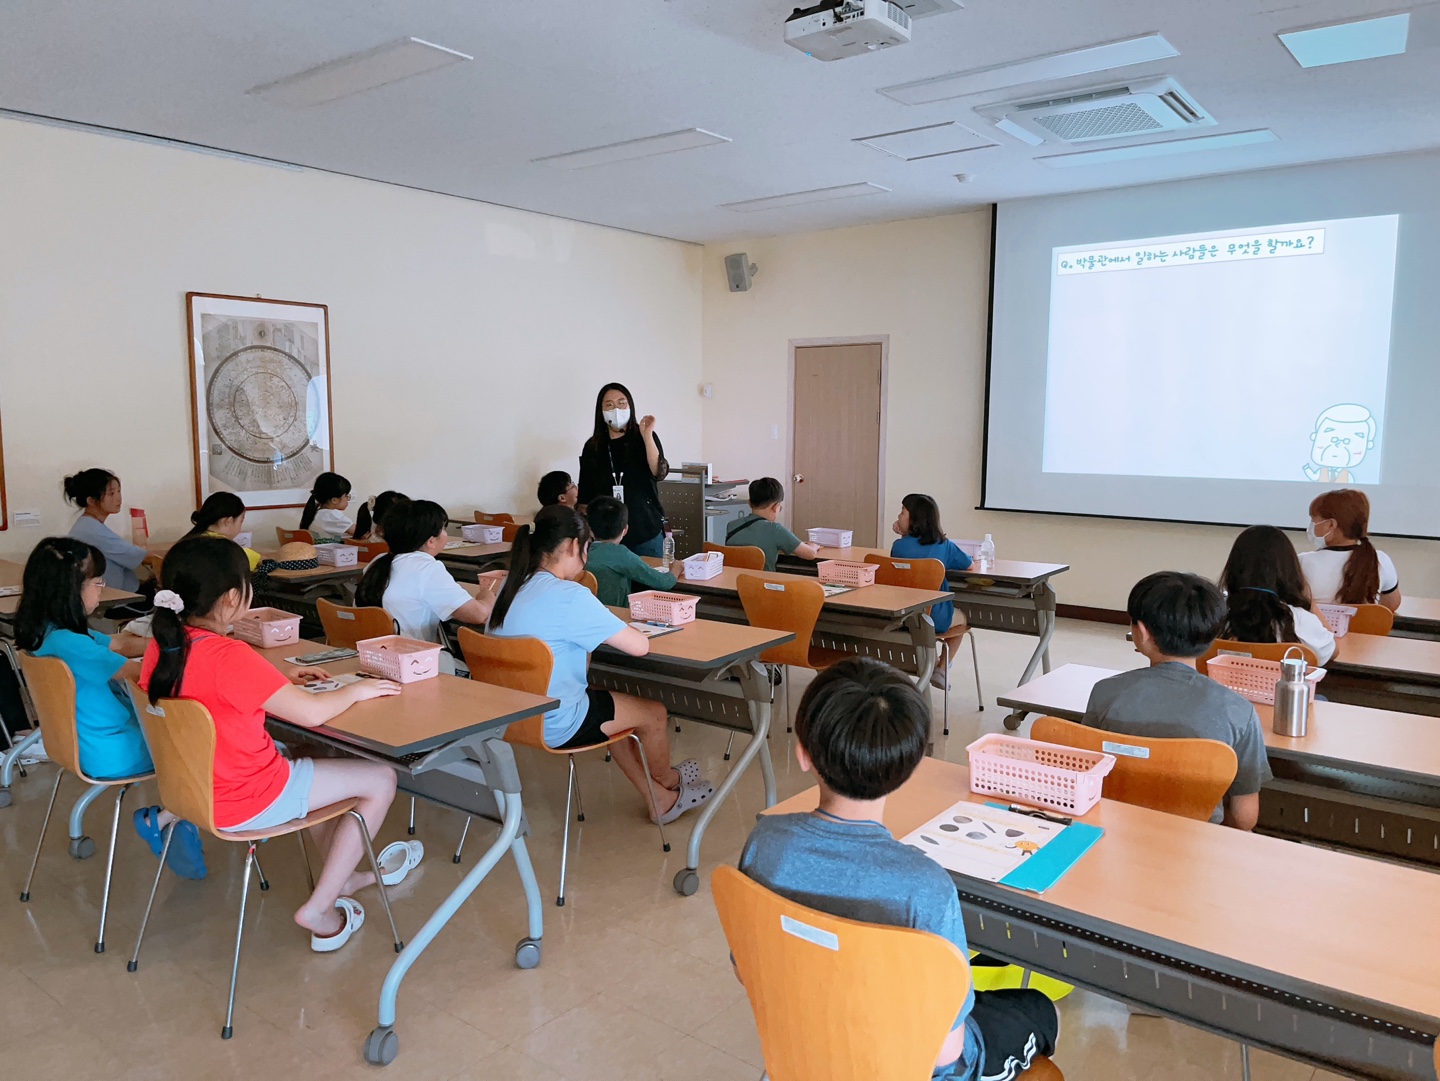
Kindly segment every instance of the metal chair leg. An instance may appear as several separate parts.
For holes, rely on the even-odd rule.
[[[256,846],[252,840],[247,847],[247,854],[243,874],[241,900],[239,912],[225,1025],[222,1029],[222,1039],[230,1039],[233,1034],[233,1015],[244,926],[252,866],[254,862]]]
[[[724,761],[730,761],[736,732],[732,731],[729,736],[726,749],[723,757]]]
[[[573,755],[568,755],[569,772],[567,786],[567,793],[562,842],[562,856],[560,872],[559,889],[556,901],[556,906],[563,907],[565,901],[564,896],[566,877],[568,865],[568,855],[571,815],[575,785],[575,764]]]
[[[138,967],[138,959],[161,876],[168,857],[168,853],[178,820],[165,827],[162,849],[152,886],[139,930],[132,958],[127,965],[127,971],[134,973]]]
[[[574,778],[574,785],[576,809],[576,821],[583,823],[585,820],[585,815],[581,787],[577,771]]]
[[[416,799],[413,795],[410,799],[409,817],[407,829],[407,834],[413,836],[416,831],[415,819],[416,805]]]
[[[981,687],[980,674],[978,668],[978,653],[976,645],[975,635],[973,629],[968,634],[972,650],[972,664],[974,672],[977,696],[978,710],[983,711],[985,707]]]
[[[57,775],[45,816],[30,870],[26,882],[24,889],[20,895],[20,902],[29,902],[31,894],[31,887],[46,832],[53,810],[61,781],[64,775],[63,769],[57,769]]]
[[[463,849],[472,819],[472,817],[467,815],[462,830],[462,834],[457,845],[452,861],[455,865],[461,863]]]
[[[268,891],[270,885],[263,871],[263,868],[258,856],[258,847],[257,849],[254,860],[257,877],[261,891],[264,892]]]
[[[388,921],[391,927],[395,952],[399,953],[403,948],[403,942],[398,933],[388,895],[388,891],[382,880],[382,875],[369,831],[362,814],[357,810],[352,808],[348,813],[354,818],[359,827],[369,861]]]
[[[944,679],[942,691],[942,734],[947,737],[950,735],[949,718],[949,669],[952,659],[950,643],[946,641],[940,641],[938,644],[944,666]]]
[[[108,905],[112,880],[122,801],[129,784],[119,786],[115,800],[102,900],[99,929],[94,951],[98,954],[105,952],[105,929],[108,913]]]
[[[648,759],[642,743],[637,734],[632,731],[627,738],[634,741],[646,776],[650,799],[650,810],[655,819],[662,843],[662,850],[667,853],[672,849],[666,838],[663,825],[660,821],[660,814],[658,810],[658,799],[655,788],[655,783],[648,764]]]
[[[1242,1081],[1251,1081],[1251,1073],[1250,1050],[1247,1044],[1242,1043],[1240,1046],[1241,1053],[1242,1075]]]
[[[315,888],[315,880],[307,846],[304,839],[308,831],[302,830],[295,833],[300,847],[305,868],[310,892],[313,893]]]
[[[785,714],[787,735],[793,731],[792,716],[790,712],[789,695],[790,678],[788,666],[780,666],[783,694],[783,707]]]

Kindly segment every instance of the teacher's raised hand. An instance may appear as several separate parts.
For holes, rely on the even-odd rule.
[[[639,428],[642,436],[647,438],[653,435],[656,419],[653,415],[646,415],[639,420]]]

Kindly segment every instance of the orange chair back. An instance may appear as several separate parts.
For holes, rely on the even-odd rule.
[[[810,667],[810,644],[825,598],[824,591],[818,580],[798,577],[782,581],[771,581],[752,574],[740,574],[736,580],[737,589],[748,623],[754,627],[794,632],[795,638],[792,642],[770,648],[760,654],[759,658],[763,663]]]
[[[899,559],[875,553],[867,553],[864,562],[877,565],[876,584],[937,591],[943,589],[946,575],[945,566],[941,561],[929,558],[915,559]]]
[[[21,650],[18,654],[21,671],[35,710],[47,754],[57,765],[83,778],[79,760],[76,709],[76,686],[73,673],[61,659],[52,657],[37,657]]]
[[[1216,639],[1206,654],[1197,660],[1197,670],[1202,674],[1208,674],[1208,661],[1222,652],[1248,655],[1256,659],[1281,661],[1290,649],[1298,648],[1309,666],[1318,666],[1318,659],[1311,648],[1299,642],[1277,643],[1256,643],[1225,639]]]
[[[388,544],[382,540],[363,540],[347,539],[345,543],[358,549],[357,559],[360,564],[366,564],[378,556],[389,552]]]
[[[547,697],[554,662],[552,650],[543,640],[529,637],[501,637],[482,634],[469,627],[461,627],[458,632],[458,641],[466,664],[473,680]],[[544,741],[544,714],[537,715],[511,723],[506,730],[505,741],[549,750]]]
[[[317,598],[316,605],[328,644],[337,648],[355,649],[358,641],[390,635],[397,633],[395,622],[388,612],[380,607],[348,607],[339,605],[326,598]]]
[[[918,1081],[929,1077],[971,983],[968,959],[950,941],[925,931],[847,920],[801,906],[769,891],[731,866],[721,865],[712,876],[713,897],[736,968],[748,996],[759,1032],[769,1081]]]
[[[1218,741],[1198,738],[1151,738],[1111,733],[1054,717],[1040,717],[1033,723],[1031,739],[1108,754],[1102,744],[1109,742],[1143,750],[1141,755],[1117,754],[1115,766],[1103,782],[1103,797],[1197,820],[1208,820],[1234,781],[1238,767],[1237,756],[1231,747]]]
[[[721,552],[725,566],[746,570],[764,571],[765,567],[765,554],[762,548],[751,546],[728,546],[705,542],[702,550],[706,552]]]
[[[598,581],[596,577],[592,572],[585,570],[581,574],[577,581],[584,586],[594,595],[598,598]]]
[[[1357,610],[1350,620],[1348,629],[1350,632],[1383,636],[1387,636],[1392,632],[1394,621],[1394,612],[1386,606],[1379,604],[1365,604],[1355,606]]]
[[[210,832],[215,834],[213,766],[216,742],[215,724],[207,708],[198,701],[187,699],[162,699],[152,707],[147,696],[134,681],[128,681],[129,689],[153,759],[161,804],[168,810]]]
[[[502,533],[502,543],[512,543],[522,525],[511,522],[501,523]]]
[[[288,543],[299,542],[314,544],[314,537],[311,531],[303,529],[292,530],[276,527],[276,532],[279,543],[282,546]]]
[[[476,510],[474,513],[475,522],[479,524],[494,525],[499,525],[510,524],[514,522],[513,515],[506,513],[490,513]]]

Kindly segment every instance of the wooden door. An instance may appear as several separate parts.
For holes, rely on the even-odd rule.
[[[875,547],[877,542],[880,454],[882,346],[878,343],[795,347],[793,437],[793,472],[786,482],[792,528],[803,540],[809,527],[832,527],[853,530],[855,545]]]

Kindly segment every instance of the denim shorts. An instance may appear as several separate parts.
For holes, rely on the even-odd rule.
[[[243,823],[231,827],[221,832],[230,832],[268,829],[307,815],[310,809],[309,802],[314,776],[314,760],[309,758],[299,758],[289,761],[290,771],[289,779],[279,795],[267,808]]]

